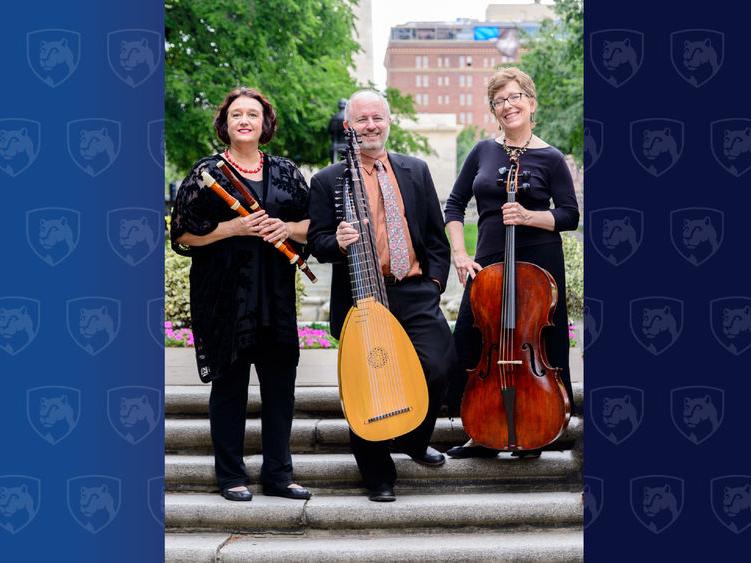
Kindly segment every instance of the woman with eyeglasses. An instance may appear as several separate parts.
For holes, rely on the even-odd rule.
[[[533,134],[537,104],[535,83],[527,74],[515,67],[506,67],[496,72],[487,84],[490,110],[498,123],[501,134],[495,139],[481,140],[472,149],[465,161],[445,206],[445,221],[452,249],[452,260],[460,281],[465,288],[454,331],[459,368],[450,382],[447,400],[450,414],[457,415],[467,377],[466,370],[476,367],[482,348],[482,335],[474,325],[469,296],[473,277],[485,266],[504,261],[505,225],[516,225],[516,260],[534,263],[551,273],[558,285],[558,300],[553,319],[554,326],[544,328],[543,337],[549,362],[554,367],[562,368],[561,376],[573,407],[573,397],[568,359],[569,347],[564,260],[560,231],[577,229],[579,212],[571,175],[563,153]],[[505,189],[499,186],[499,168],[509,168],[511,159],[518,160],[521,171],[530,171],[529,188],[518,191],[515,203],[508,203]],[[475,198],[478,215],[478,240],[474,259],[465,250],[463,226],[465,211],[471,197]],[[470,442],[450,449],[447,454],[456,458],[479,457],[495,457],[499,451]],[[514,455],[539,458],[540,451],[524,451]]]

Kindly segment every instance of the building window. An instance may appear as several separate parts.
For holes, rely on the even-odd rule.
[[[467,94],[466,101],[468,103],[466,104],[471,106],[473,103],[473,98],[472,94]]]
[[[428,63],[428,56],[423,56],[422,59],[422,67],[424,68],[428,68],[429,64]]]
[[[470,123],[470,125],[473,121],[473,115],[472,113],[468,113],[467,116],[467,123]]]
[[[415,67],[417,68],[421,68],[422,61],[422,57],[420,56],[416,56],[415,59]]]
[[[472,75],[468,75],[467,78],[467,86],[470,87],[473,85],[473,79]]]
[[[465,56],[461,55],[463,56],[459,56],[459,66],[460,68],[465,66]]]
[[[460,75],[459,78],[459,85],[460,87],[464,87],[466,82],[465,76],[464,75]]]
[[[445,98],[445,102],[448,106],[450,103],[450,95],[446,95]]]
[[[429,96],[428,94],[425,94],[423,95],[424,105],[429,105]]]
[[[472,66],[472,56],[467,56],[466,59],[466,65],[468,66]]]
[[[490,67],[495,67],[496,63],[495,60],[496,60],[494,56],[493,58],[492,56],[490,64],[492,66]]]
[[[416,87],[420,87],[422,86],[421,82],[422,76],[420,75],[415,75],[415,85]]]
[[[465,101],[466,99],[465,94],[460,94],[459,97],[459,104],[460,106],[464,106],[465,105]]]
[[[458,119],[459,123],[465,123],[465,113],[462,112],[458,114]]]
[[[429,76],[427,75],[423,75],[423,86],[425,87],[429,87]]]

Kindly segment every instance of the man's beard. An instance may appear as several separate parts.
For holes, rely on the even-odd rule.
[[[372,151],[379,151],[384,149],[389,136],[390,131],[386,131],[385,134],[376,140],[369,140],[363,136],[361,145],[361,149]]]

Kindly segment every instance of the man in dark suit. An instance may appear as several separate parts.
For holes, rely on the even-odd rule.
[[[440,296],[446,285],[450,264],[450,249],[444,230],[444,223],[437,196],[427,165],[419,159],[385,151],[390,127],[390,114],[387,101],[374,90],[361,90],[352,95],[345,109],[344,127],[352,127],[361,137],[362,175],[367,195],[380,263],[386,285],[389,308],[408,334],[419,357],[428,386],[429,396],[428,415],[419,427],[392,442],[368,442],[350,431],[351,446],[370,498],[374,501],[391,501],[395,499],[393,488],[396,478],[396,470],[390,455],[390,447],[407,454],[415,461],[424,465],[439,466],[445,462],[445,457],[429,445],[449,372],[455,365],[456,357],[449,327],[439,307]],[[309,249],[319,261],[333,263],[330,309],[332,335],[339,338],[345,317],[353,303],[346,249],[360,237],[353,226],[337,219],[334,202],[334,190],[345,171],[345,163],[336,163],[322,170],[312,177],[309,203],[310,225],[308,233]]]

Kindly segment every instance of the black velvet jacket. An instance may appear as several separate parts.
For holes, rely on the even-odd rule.
[[[171,216],[171,243],[175,252],[192,258],[190,277],[191,314],[199,375],[204,383],[222,375],[228,366],[242,355],[253,360],[259,329],[272,330],[280,358],[296,365],[299,355],[295,308],[295,268],[278,250],[258,237],[231,237],[205,246],[187,247],[175,242],[186,232],[200,236],[212,232],[220,222],[238,217],[210,188],[201,188],[199,182],[201,171],[205,169],[250,211],[250,206],[215,165],[222,155],[214,155],[198,161],[183,181],[178,192]],[[256,193],[247,180],[246,185],[269,215],[287,221],[299,221],[307,219],[308,187],[301,173],[292,162],[284,158],[265,154],[262,193]],[[236,176],[243,179],[239,172],[233,169]]]

